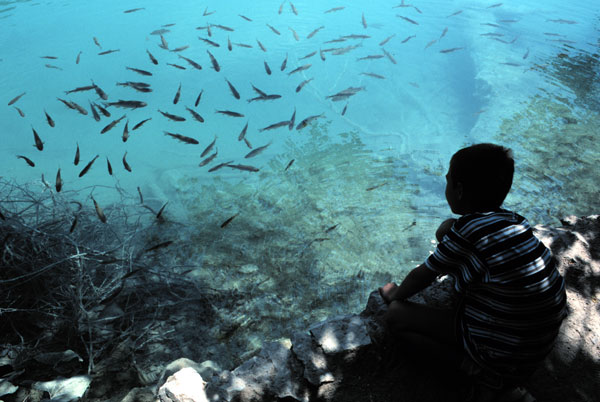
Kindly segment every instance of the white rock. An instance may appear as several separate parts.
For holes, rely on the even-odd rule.
[[[91,377],[86,375],[80,375],[82,376],[77,376],[66,379],[58,379],[53,381],[41,382],[35,382],[32,386],[33,389],[49,392],[51,402],[63,402],[78,401],[86,392],[91,382]]]
[[[357,315],[349,315],[335,317],[322,322],[308,329],[314,337],[317,344],[321,346],[323,350],[326,354],[334,354],[354,350],[361,347],[369,345],[371,341],[366,324],[363,318]]]
[[[192,367],[187,367],[178,371],[174,374],[167,378],[166,382],[160,388],[158,392],[158,397],[161,402],[208,402],[204,389],[205,384],[200,375]]]

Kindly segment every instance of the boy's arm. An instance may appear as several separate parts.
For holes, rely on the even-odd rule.
[[[389,283],[379,289],[381,295],[385,302],[389,304],[394,300],[404,300],[410,297],[429,286],[434,281],[438,274],[425,266],[425,264],[421,264],[410,272],[405,278],[399,286],[394,283]]]

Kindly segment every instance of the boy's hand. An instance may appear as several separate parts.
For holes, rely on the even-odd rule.
[[[382,287],[379,288],[380,295],[381,295],[384,301],[388,304],[393,300],[393,295],[395,291],[398,286],[394,283],[388,283]]]
[[[456,219],[452,218],[445,220],[438,228],[435,235],[438,242],[441,242],[444,236],[449,233],[452,227],[456,221]]]

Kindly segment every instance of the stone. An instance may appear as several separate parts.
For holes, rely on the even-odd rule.
[[[52,401],[55,402],[67,402],[80,400],[87,391],[92,379],[87,374],[74,377],[43,382],[36,382],[32,384],[32,388],[38,390],[48,392]]]
[[[191,367],[185,367],[168,377],[163,385],[159,389],[157,395],[160,402],[209,402],[204,389],[205,384],[198,372]]]
[[[307,381],[313,385],[318,386],[324,383],[334,381],[334,376],[327,364],[327,358],[323,351],[314,341],[309,332],[296,332],[292,337],[292,350],[297,359],[301,362],[304,368],[303,372],[303,376]]]
[[[371,340],[369,334],[367,325],[363,318],[357,315],[348,315],[335,317],[324,321],[308,329],[315,340],[315,341],[322,349],[325,354],[334,354],[352,351],[370,344]]]

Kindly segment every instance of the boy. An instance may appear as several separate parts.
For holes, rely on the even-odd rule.
[[[380,288],[380,294],[389,306],[385,320],[395,339],[410,351],[441,359],[476,374],[478,395],[477,400],[500,400],[495,398],[527,378],[551,350],[566,311],[565,283],[556,269],[550,252],[533,234],[528,222],[520,215],[500,208],[512,184],[514,164],[511,150],[494,144],[478,144],[460,150],[451,158],[449,170],[446,176],[446,199],[453,213],[461,215],[459,219],[448,219],[441,224],[436,233],[439,244],[434,253],[422,264],[411,271],[399,286],[391,282]],[[438,275],[449,274],[454,278],[460,301],[454,309],[439,309],[406,301],[410,297],[430,285]]]

